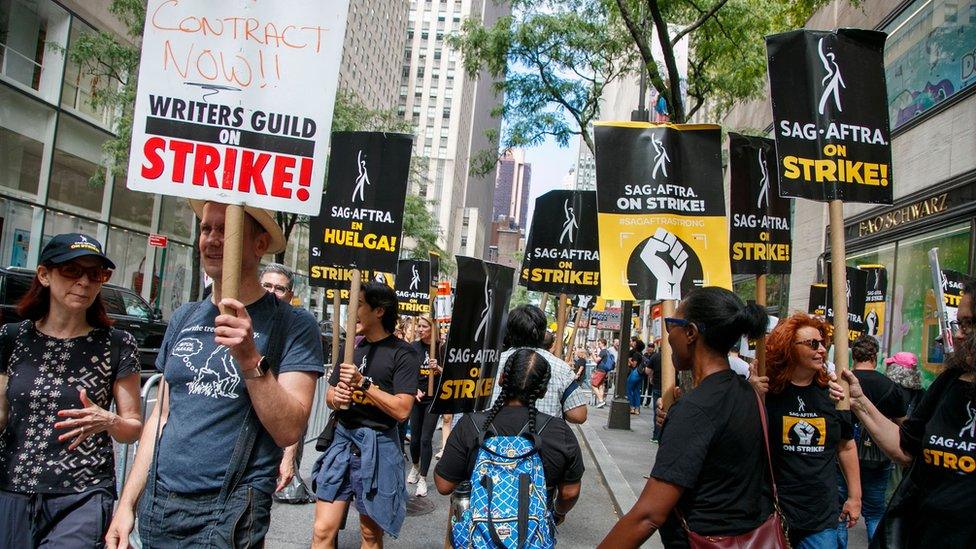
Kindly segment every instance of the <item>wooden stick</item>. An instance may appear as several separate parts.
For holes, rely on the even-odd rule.
[[[335,367],[338,361],[339,355],[340,327],[339,314],[340,314],[341,302],[340,289],[335,288],[333,298],[332,331],[331,365]],[[347,331],[347,340],[350,334]]]
[[[664,319],[673,316],[675,311],[675,302],[672,300],[664,300],[662,303],[662,327],[661,350],[661,380],[662,386],[661,391],[663,402],[663,406],[666,412],[674,401],[675,373],[673,365],[672,349],[669,344],[667,327]]]
[[[846,257],[844,233],[843,204],[842,200],[832,200],[829,204],[831,250],[831,284],[832,292],[834,361],[836,369],[837,380],[844,392],[844,398],[837,402],[836,409],[841,410],[850,410],[849,387],[841,374],[848,369],[848,316],[846,282]]]
[[[242,205],[228,205],[225,212],[222,267],[221,286],[219,294],[215,291],[215,301],[219,304],[221,299],[226,298],[237,299],[239,294],[243,240],[243,231],[245,210]],[[234,314],[232,309],[220,307],[221,314]]]
[[[574,353],[579,330],[579,326],[581,322],[583,312],[583,308],[579,307],[577,310],[573,327],[570,333],[568,350],[564,353],[564,361],[570,364]]]
[[[438,289],[434,286],[430,286],[429,297],[431,313],[431,323],[430,348],[430,358],[437,360],[437,346],[439,342],[439,330],[435,312],[435,302]],[[434,394],[434,377],[432,369],[428,376],[428,384],[426,393],[428,397]]]
[[[765,325],[763,335],[757,340],[756,345],[757,374],[760,376],[766,376],[765,353]],[[758,275],[756,279],[756,303],[765,309],[767,304],[766,291],[766,275]]]
[[[343,363],[348,364],[353,364],[354,357],[357,318],[358,308],[358,302],[361,286],[361,271],[357,268],[353,268],[352,274],[346,320],[346,342],[344,349]],[[341,409],[349,409],[349,404],[341,406]]]
[[[555,341],[554,356],[562,356],[564,347],[563,338],[567,321],[568,309],[566,305],[567,298],[566,294],[560,293],[558,298],[557,309],[557,330],[555,336]]]
[[[539,307],[545,314],[546,312],[547,305],[548,303],[549,295],[547,292],[543,292],[541,298]]]

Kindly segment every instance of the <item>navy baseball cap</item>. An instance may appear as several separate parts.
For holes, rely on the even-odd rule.
[[[79,233],[58,234],[51,239],[42,251],[39,259],[39,263],[61,264],[80,257],[93,256],[101,258],[107,268],[116,269],[115,265],[103,252],[101,244],[95,238]]]

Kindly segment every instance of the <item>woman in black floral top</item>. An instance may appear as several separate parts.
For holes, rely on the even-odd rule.
[[[112,329],[99,293],[114,267],[95,239],[78,233],[55,236],[43,250],[32,286],[16,308],[25,321],[0,327],[0,547],[100,547],[116,498],[112,441],[137,441],[142,429],[139,390],[139,362],[135,339],[128,332]],[[117,412],[109,411],[114,400]]]

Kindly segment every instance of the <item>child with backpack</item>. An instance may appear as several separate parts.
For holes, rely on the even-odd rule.
[[[546,548],[555,546],[555,526],[561,523],[578,498],[584,469],[582,455],[575,436],[563,419],[536,412],[535,402],[545,394],[550,376],[549,363],[532,349],[520,349],[505,363],[500,382],[502,392],[488,412],[467,414],[451,433],[441,459],[435,469],[435,485],[441,494],[450,495],[461,482],[471,481],[471,504],[458,520],[452,520],[452,543],[455,548]]]

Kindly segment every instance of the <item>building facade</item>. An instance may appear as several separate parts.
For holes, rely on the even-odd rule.
[[[400,75],[400,59],[405,38],[410,4],[409,0],[355,0],[350,2],[339,78],[339,88],[353,92],[364,106],[377,110],[391,110],[396,108]]]
[[[493,206],[494,219],[505,218],[511,219],[524,235],[528,229],[527,223],[529,211],[529,196],[531,188],[531,165],[525,161],[525,152],[521,149],[512,149],[505,152],[498,161]]]
[[[855,8],[845,1],[835,1],[818,11],[805,25],[811,29],[859,28],[876,29],[888,33],[885,58],[892,145],[894,205],[844,204],[847,264],[881,264],[887,268],[888,282],[886,312],[881,340],[884,352],[910,351],[918,356],[927,381],[942,368],[942,351],[935,337],[938,331],[934,314],[934,297],[927,252],[937,246],[942,267],[971,274],[974,266],[974,228],[976,221],[976,74],[973,47],[976,42],[976,1],[912,0],[897,2],[867,0]],[[796,199],[793,229],[793,272],[788,294],[790,310],[807,310],[810,285],[823,275],[822,259],[829,255],[828,218],[826,204]],[[765,128],[772,133],[772,114],[766,99],[739,104],[723,121],[727,128]]]

